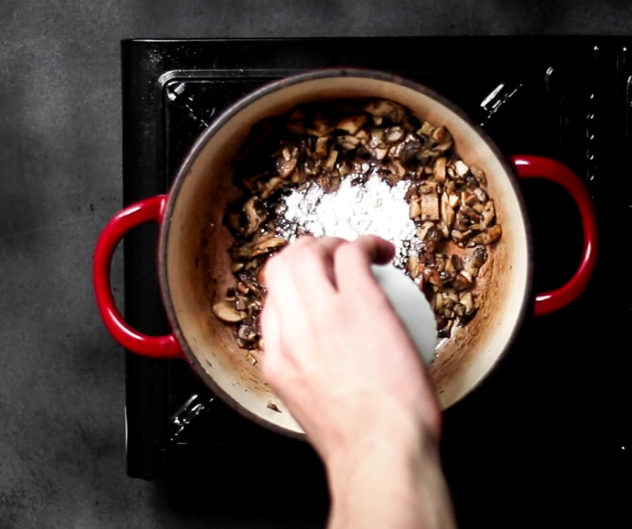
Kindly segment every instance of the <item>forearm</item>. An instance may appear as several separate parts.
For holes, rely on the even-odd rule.
[[[351,453],[341,453],[327,463],[332,504],[328,529],[382,528],[397,529],[453,529],[455,525],[450,498],[443,476],[436,442],[431,436],[425,435],[423,431],[397,425],[380,433],[366,434],[357,432],[363,438]]]

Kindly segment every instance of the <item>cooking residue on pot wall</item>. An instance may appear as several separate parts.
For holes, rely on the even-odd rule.
[[[235,240],[230,249],[235,286],[214,302],[213,309],[218,317],[233,327],[238,346],[252,350],[260,348],[259,317],[266,291],[258,280],[258,274],[268,257],[301,235],[336,236],[351,239],[363,234],[375,234],[393,242],[398,250],[394,264],[414,280],[430,300],[441,337],[449,337],[454,325],[465,325],[474,317],[483,298],[477,290],[476,278],[490,254],[488,248],[502,236],[493,201],[486,191],[486,177],[481,170],[467,165],[455,152],[451,133],[444,127],[416,119],[406,108],[387,100],[355,100],[304,105],[281,117],[264,120],[255,126],[235,161],[235,182],[242,190],[240,198],[230,205],[226,215],[226,222]]]

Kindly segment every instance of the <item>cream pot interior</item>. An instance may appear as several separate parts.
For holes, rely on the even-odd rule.
[[[249,418],[290,435],[302,435],[302,430],[281,402],[261,379],[258,366],[252,364],[245,351],[236,346],[231,329],[216,318],[211,309],[212,300],[233,285],[228,252],[231,237],[222,223],[227,203],[235,196],[232,180],[231,160],[255,123],[266,117],[282,114],[301,103],[340,98],[387,98],[406,106],[419,118],[447,127],[455,139],[456,151],[466,163],[483,169],[487,176],[489,194],[495,201],[498,218],[504,233],[491,252],[491,258],[480,273],[487,294],[481,308],[470,324],[442,343],[430,370],[442,407],[446,408],[461,399],[479,383],[495,364],[512,339],[528,303],[530,283],[530,243],[524,209],[511,169],[489,141],[454,107],[421,86],[384,74],[351,70],[311,72],[256,91],[230,109],[204,133],[185,162],[171,192],[160,241],[160,280],[166,308],[174,331],[194,368],[213,389]]]

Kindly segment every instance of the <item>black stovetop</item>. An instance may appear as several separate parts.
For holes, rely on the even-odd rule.
[[[123,42],[124,200],[126,204],[167,190],[193,141],[226,106],[262,83],[306,69],[341,65],[383,69],[417,80],[451,99],[484,127],[505,154],[545,154],[566,163],[582,177],[595,203],[600,235],[599,260],[593,280],[582,297],[570,307],[550,316],[529,319],[497,371],[473,394],[446,412],[442,456],[460,520],[463,525],[499,522],[506,511],[538,521],[549,506],[565,521],[568,512],[609,513],[632,519],[624,498],[630,495],[632,432],[630,417],[632,363],[626,337],[632,306],[624,253],[632,214],[630,183],[632,95],[632,39],[587,37],[410,38],[381,38],[262,40],[132,40]],[[325,483],[319,462],[307,444],[283,438],[246,421],[214,397],[183,361],[147,360],[128,353],[126,364],[127,459],[129,475],[146,479],[188,477],[209,472],[214,475],[271,473],[288,482],[310,482],[310,489],[322,500]],[[536,290],[558,287],[575,269],[581,250],[579,218],[569,198],[552,184],[531,181],[523,187],[534,232]],[[156,229],[142,226],[125,240],[125,305],[128,322],[148,334],[168,331],[155,276]]]

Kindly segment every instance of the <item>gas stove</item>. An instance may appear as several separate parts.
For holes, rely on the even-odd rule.
[[[499,525],[510,520],[568,520],[571,512],[581,521],[592,515],[598,520],[630,521],[632,429],[630,418],[632,362],[625,334],[632,312],[624,245],[632,218],[632,197],[629,172],[632,143],[632,39],[587,37],[420,37],[247,40],[129,40],[122,42],[124,205],[168,190],[181,162],[199,134],[232,102],[266,82],[309,69],[334,66],[368,67],[392,72],[422,83],[450,99],[481,125],[505,154],[541,154],[564,162],[580,175],[594,200],[599,226],[599,260],[592,282],[578,301],[554,315],[528,318],[516,341],[494,373],[474,393],[445,413],[442,456],[461,525]],[[314,500],[326,506],[326,481],[318,459],[307,443],[286,439],[245,420],[215,397],[182,360],[153,360],[126,353],[127,468],[130,476],[147,479],[191,479],[212,473],[214,480],[234,476],[270,475],[289,483],[305,483]],[[522,186],[532,225],[535,250],[535,290],[540,291],[558,287],[574,272],[582,249],[579,216],[570,198],[553,184],[531,180]],[[144,226],[127,235],[124,245],[125,303],[127,321],[144,333],[163,334],[168,330],[156,280],[156,227]]]

